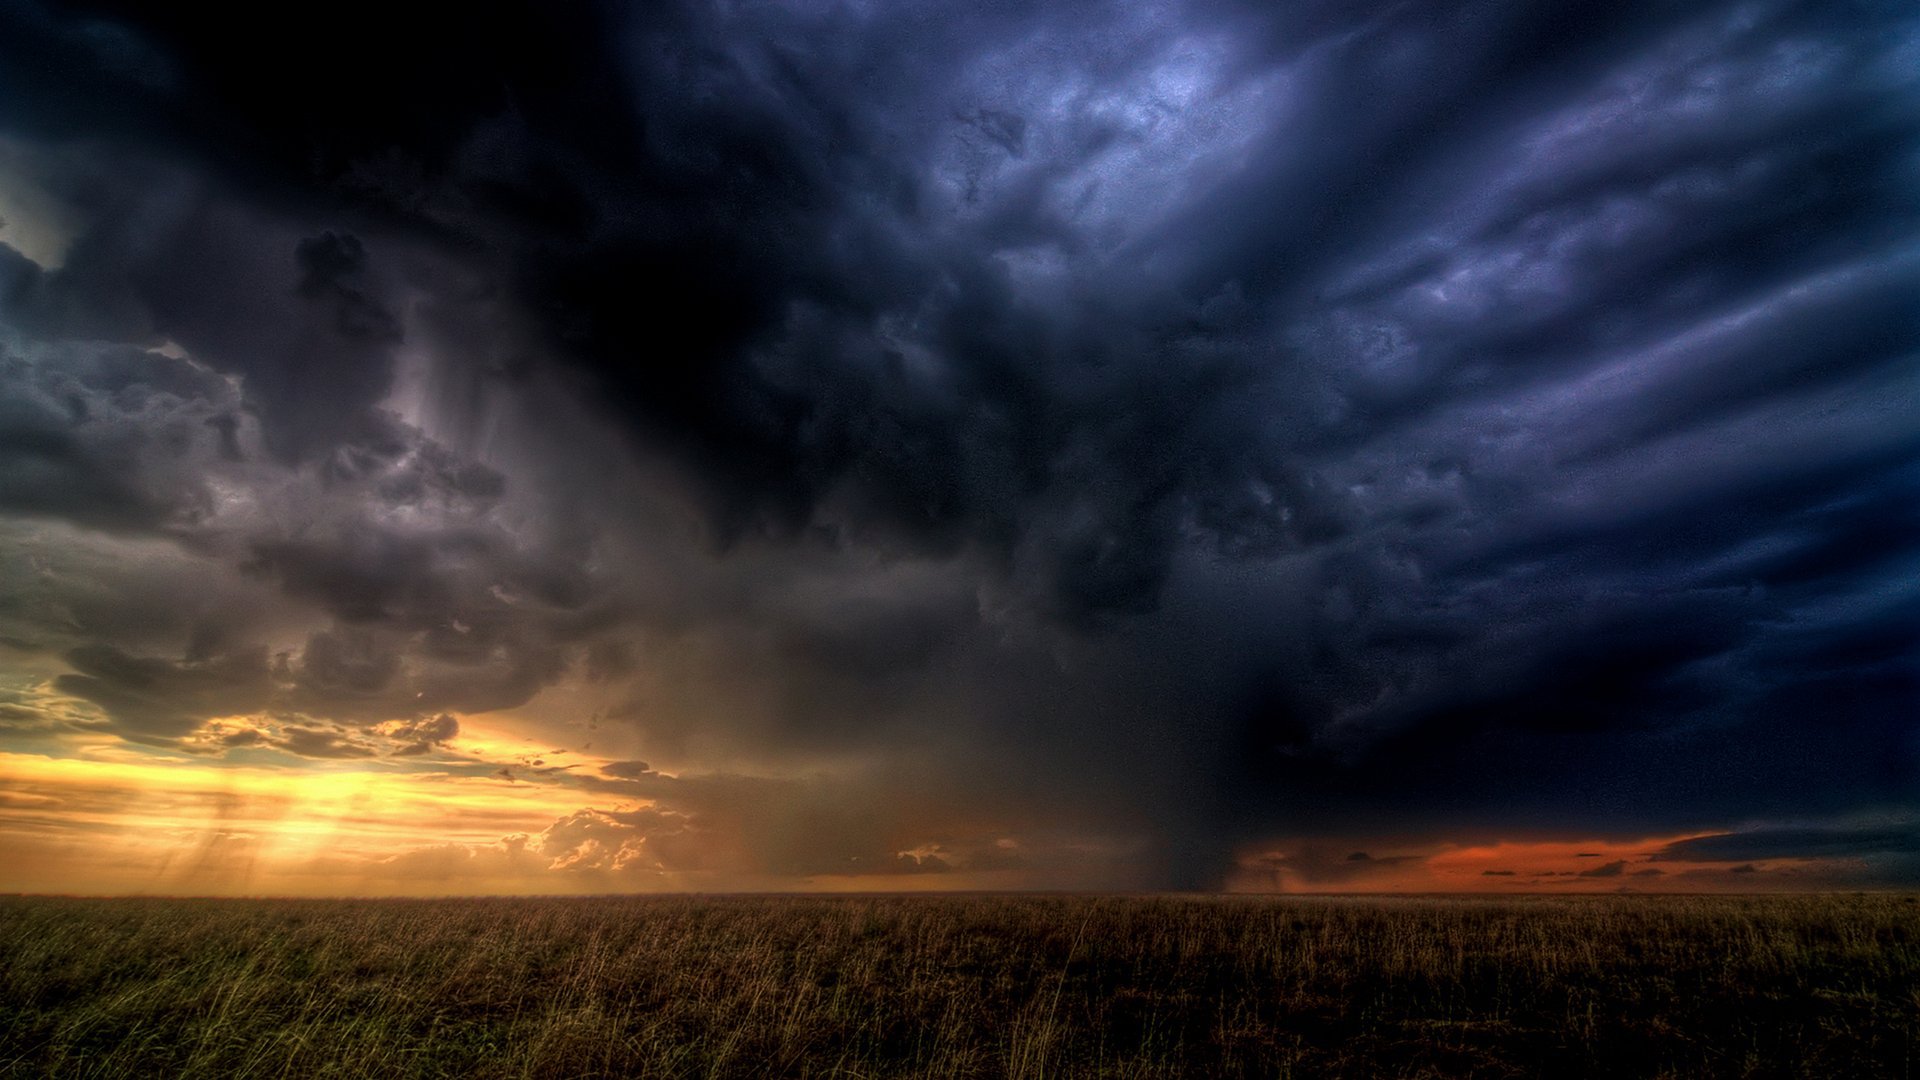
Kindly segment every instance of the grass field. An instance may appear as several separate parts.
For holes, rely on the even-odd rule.
[[[1920,897],[1874,896],[1315,899],[1051,897],[659,898],[337,901],[0,898],[0,1076],[34,1076],[982,1076],[1913,1076],[1920,1068]]]

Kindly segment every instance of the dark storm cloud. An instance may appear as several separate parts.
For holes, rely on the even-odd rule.
[[[1920,825],[1911,822],[1850,827],[1804,827],[1776,826],[1692,838],[1667,845],[1653,858],[1680,862],[1699,861],[1738,861],[1789,858],[1798,859],[1877,855],[1920,855]]]
[[[1308,844],[1288,853],[1266,855],[1244,864],[1247,869],[1270,876],[1276,887],[1283,890],[1291,884],[1300,883],[1312,886],[1348,886],[1365,889],[1371,878],[1394,869],[1423,861],[1421,856],[1390,856],[1376,857],[1362,851],[1353,851],[1343,856],[1333,847],[1323,844]]]
[[[66,651],[77,674],[55,681],[58,689],[98,704],[113,721],[148,738],[189,733],[199,720],[265,706],[364,724],[427,718],[445,710],[485,711],[521,705],[565,670],[568,645],[606,620],[589,571],[520,541],[490,515],[504,488],[500,474],[448,450],[387,414],[371,410],[331,432],[329,453],[293,472],[274,465],[256,423],[215,424],[243,407],[236,384],[198,363],[155,352],[88,346],[56,347],[30,340],[4,366],[14,438],[0,463],[9,481],[0,497],[23,520],[59,519],[143,540],[172,538],[181,550],[167,558],[141,547],[132,558],[19,531],[9,599],[0,610],[20,631],[23,648]],[[266,677],[242,704],[207,697],[210,656],[260,656]],[[267,661],[263,634],[318,622],[299,645]]]
[[[160,737],[182,735],[200,726],[205,718],[254,712],[267,704],[272,687],[265,649],[172,661],[128,655],[108,646],[81,646],[65,657],[74,672],[54,680],[58,690],[97,704],[130,733]]]
[[[223,652],[122,652],[108,626],[32,630],[72,652],[64,689],[151,738],[248,701],[364,726],[521,705],[568,673],[631,693],[659,745],[939,756],[953,786],[1051,820],[1153,830],[1164,882],[1208,882],[1240,842],[1269,833],[1332,834],[1428,814],[1438,830],[1691,828],[1910,805],[1918,783],[1920,507],[1920,25],[1899,3],[1842,4],[1069,5],[953,11],[927,6],[495,6],[482,13],[346,5],[303,19],[193,5],[0,6],[0,129],[81,224],[56,267],[0,246],[0,511],[176,541],[304,612],[299,646],[252,684],[228,667],[263,626],[222,630]],[[619,455],[696,505],[709,550],[688,557],[609,459]],[[916,847],[893,835],[784,865],[798,873]],[[1327,840],[1297,872],[1329,881],[1367,868]],[[552,852],[625,851],[597,818]],[[413,392],[433,400],[437,437],[385,411]],[[599,436],[543,394],[590,401]]]
[[[90,222],[57,268],[5,266],[0,305],[15,332],[60,342],[102,339],[179,347],[199,361],[246,380],[247,407],[265,417],[262,433],[272,453],[297,460],[323,452],[389,390],[398,328],[383,295],[388,288],[355,236],[326,232],[310,236],[301,222],[225,197],[213,179],[179,163],[120,157],[104,162],[82,155],[57,157],[38,180],[69,196]],[[7,262],[23,261],[8,249]]]
[[[353,740],[338,732],[295,726],[286,729],[282,738],[272,744],[295,755],[314,758],[350,759],[372,757],[376,752],[373,748]]]
[[[149,532],[190,522],[209,499],[196,458],[221,441],[220,427],[239,405],[236,388],[211,371],[162,355],[131,348],[85,344],[36,350],[32,360],[0,347],[0,513],[57,517],[108,530]]]

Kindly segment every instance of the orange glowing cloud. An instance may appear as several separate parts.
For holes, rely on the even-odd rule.
[[[1818,887],[1833,867],[1818,859],[1776,858],[1762,865],[1728,861],[1677,860],[1668,853],[1672,845],[1716,834],[1698,831],[1628,839],[1536,839],[1462,843],[1365,838],[1280,841],[1242,853],[1228,882],[1229,891],[1308,893],[1388,892],[1405,893],[1491,893],[1514,892],[1593,893],[1623,891],[1740,892]]]

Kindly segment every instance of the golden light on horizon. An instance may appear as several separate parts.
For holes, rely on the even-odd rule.
[[[501,884],[496,875],[475,874],[473,883],[426,882],[416,891],[405,878],[379,873],[386,861],[410,852],[447,845],[495,845],[506,835],[534,833],[581,806],[581,793],[557,786],[379,766],[322,764],[283,768],[234,764],[202,764],[169,756],[78,759],[0,752],[0,846],[12,867],[8,886],[21,891],[243,894],[317,894],[474,891]]]

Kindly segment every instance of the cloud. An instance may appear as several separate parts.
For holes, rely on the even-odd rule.
[[[298,726],[290,726],[284,729],[282,738],[273,742],[274,746],[302,757],[344,759],[373,757],[376,752],[372,747],[348,737],[339,732]]]
[[[256,649],[230,654],[190,657],[178,661],[132,656],[108,646],[84,646],[67,653],[66,660],[75,672],[53,680],[58,691],[95,703],[128,732],[150,736],[184,735],[200,726],[206,718],[246,714],[262,709],[270,699],[271,683],[265,650]]]
[[[1704,868],[1687,869],[1687,864],[1735,862],[1731,873],[1763,873],[1783,867],[1835,887],[1872,888],[1905,888],[1920,880],[1920,838],[1911,819],[1904,815],[1878,814],[1852,817],[1836,821],[1756,824],[1736,831],[1700,836],[1667,844],[1652,856],[1653,860],[1670,864],[1672,872],[1683,876]]]
[[[716,814],[710,809],[680,809],[657,806],[632,809],[584,809],[558,820],[528,839],[525,849],[547,860],[547,871],[614,875],[638,880],[666,878],[673,881],[758,879],[770,873],[782,877],[821,878],[909,875],[953,872],[952,856],[934,851],[891,851],[845,848],[842,837],[815,836],[819,844],[836,846],[830,855],[825,849],[810,857],[791,851],[781,853],[786,862],[768,866],[755,851],[755,837],[743,834],[731,814]],[[985,869],[1000,868],[991,860],[982,860]]]
[[[1353,851],[1341,856],[1323,843],[1309,841],[1292,845],[1288,850],[1271,852],[1243,862],[1241,868],[1266,877],[1270,886],[1281,891],[1301,884],[1309,887],[1350,886],[1363,889],[1390,879],[1397,868],[1417,869],[1425,860],[1421,855],[1373,856],[1363,851]]]
[[[10,515],[59,517],[111,531],[152,531],[187,525],[207,511],[210,498],[201,469],[217,453],[240,400],[234,387],[215,373],[179,360],[131,347],[74,344],[18,355],[0,343],[0,467],[0,511]]]
[[[1666,845],[1654,859],[1681,862],[1707,862],[1821,858],[1887,854],[1920,854],[1920,829],[1911,822],[1892,824],[1802,826],[1776,825],[1691,838]]]
[[[457,719],[450,714],[441,713],[428,718],[393,722],[382,726],[381,733],[390,738],[401,741],[402,745],[391,752],[398,756],[413,756],[427,753],[457,736],[461,730]]]
[[[1315,836],[1277,869],[1317,881],[1362,880],[1403,856],[1347,857],[1384,820],[1433,830],[1668,836],[1767,817],[1809,821],[1675,843],[1661,860],[1905,859],[1901,838],[1832,823],[1911,808],[1920,750],[1902,719],[1920,681],[1913,535],[1920,488],[1913,192],[1919,24],[1895,4],[1818,11],[1773,4],[1491,4],[1442,19],[1428,6],[1199,3],[941,11],[895,6],[500,7],[457,21],[352,3],[296,24],[191,3],[81,15],[30,1],[0,11],[0,205],[45,207],[44,222],[0,237],[0,629],[47,688],[97,708],[109,731],[174,746],[249,737],[302,754],[436,754],[476,714],[539,745],[612,748],[593,783],[638,785],[690,819],[673,827],[587,816],[512,856],[665,873],[700,827],[728,836],[737,868],[803,875],[968,867],[1008,833],[1132,838],[1142,884],[1209,885],[1273,836]],[[891,778],[836,801],[808,788],[676,785],[668,775],[791,775],[856,760]],[[921,788],[966,828],[922,820]],[[314,78],[355,55],[354,78]]]

